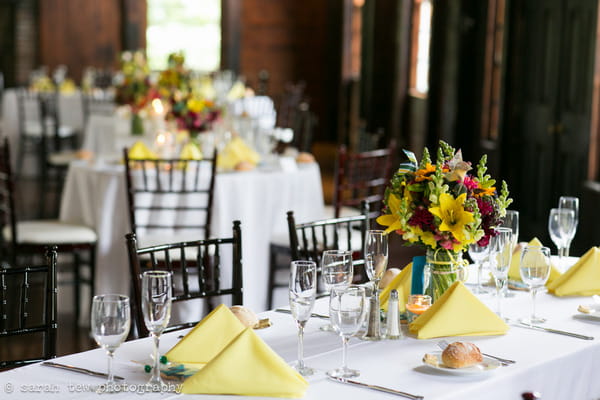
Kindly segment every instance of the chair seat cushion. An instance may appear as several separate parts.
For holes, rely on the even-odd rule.
[[[33,220],[31,221],[25,221],[17,222],[17,243],[22,244],[74,244],[95,243],[97,240],[97,236],[94,230],[85,226],[64,223],[56,220]],[[12,240],[10,229],[8,226],[4,228],[3,233],[6,240]]]
[[[71,161],[74,161],[79,159],[77,151],[62,151],[60,152],[53,153],[49,155],[48,161],[51,165],[58,166],[65,166],[65,167],[69,165]]]
[[[26,121],[24,127],[24,132],[26,136],[35,137],[41,137],[43,131],[42,124],[38,121]],[[73,127],[65,125],[61,125],[58,130],[58,136],[62,138],[67,138],[75,135],[76,131]],[[53,134],[53,128],[54,124],[51,120],[46,122],[47,135],[49,136]]]

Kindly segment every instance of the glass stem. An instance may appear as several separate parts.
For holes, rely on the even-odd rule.
[[[115,383],[113,370],[113,366],[114,352],[112,351],[107,351],[108,357],[108,377],[107,384],[111,385]]]
[[[153,357],[153,361],[154,365],[152,371],[152,381],[157,382],[161,381],[160,380],[160,367],[159,344],[159,335],[152,333],[153,340],[154,344]]]
[[[537,290],[536,288],[532,288],[531,290],[532,294],[532,311],[531,322],[533,322],[537,319],[536,316],[536,296]]]
[[[298,370],[301,370],[300,371],[304,369],[303,352],[303,339],[304,327],[306,323],[306,321],[298,321]]]
[[[502,293],[503,285],[501,284],[501,280],[497,279],[496,281],[497,303],[497,313],[500,318],[502,318],[502,314],[501,303]]]
[[[483,263],[479,263],[481,262],[477,263],[477,291],[480,292],[481,290],[481,278]]]
[[[342,369],[343,371],[347,371],[348,370],[347,363],[347,351],[349,338],[345,336],[342,336],[342,341],[343,345],[342,352]]]

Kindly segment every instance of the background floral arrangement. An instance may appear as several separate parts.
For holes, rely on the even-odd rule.
[[[393,177],[390,186],[386,189],[384,214],[377,219],[378,223],[387,227],[386,232],[396,231],[408,244],[420,244],[431,250],[443,249],[454,252],[465,251],[473,242],[485,247],[494,234],[494,230],[501,222],[506,213],[506,209],[511,202],[506,182],[503,181],[499,194],[495,186],[496,181],[486,174],[487,157],[484,155],[477,166],[476,175],[471,174],[471,163],[463,161],[461,151],[457,151],[445,142],[440,141],[435,165],[431,161],[429,151],[425,147],[420,164],[413,153],[405,150],[410,162],[403,163]]]
[[[207,99],[200,95],[193,92],[186,93],[182,92],[176,92],[170,99],[171,109],[168,117],[175,120],[178,128],[189,132],[192,137],[201,132],[206,131],[211,129],[213,123],[219,119],[221,115],[221,108],[217,106],[213,100]]]
[[[146,57],[142,51],[131,52],[127,51],[121,54],[120,65],[120,73],[115,85],[115,99],[117,104],[130,106],[133,113],[137,113],[148,105],[153,99],[159,96],[153,88],[150,77],[150,71],[146,61]]]

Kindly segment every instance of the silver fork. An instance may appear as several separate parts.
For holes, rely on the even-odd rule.
[[[504,366],[508,366],[508,365],[516,363],[516,361],[512,360],[506,359],[492,355],[485,353],[482,352],[481,354],[487,357],[492,358],[498,361]],[[440,340],[437,344],[439,348],[443,350],[447,347],[449,343],[448,342],[444,340]]]

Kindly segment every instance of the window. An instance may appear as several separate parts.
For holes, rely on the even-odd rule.
[[[428,90],[429,56],[429,48],[431,33],[431,27],[432,5],[431,0],[415,0],[413,4],[412,26],[411,35],[412,40],[411,49],[410,80],[409,82],[411,93],[422,96],[427,94]]]
[[[186,59],[186,66],[191,69],[201,71],[213,71],[218,69],[220,64],[221,30],[221,0],[148,0],[148,6],[147,47],[146,51],[150,68],[157,70],[166,68],[168,54],[178,51],[183,51]]]

